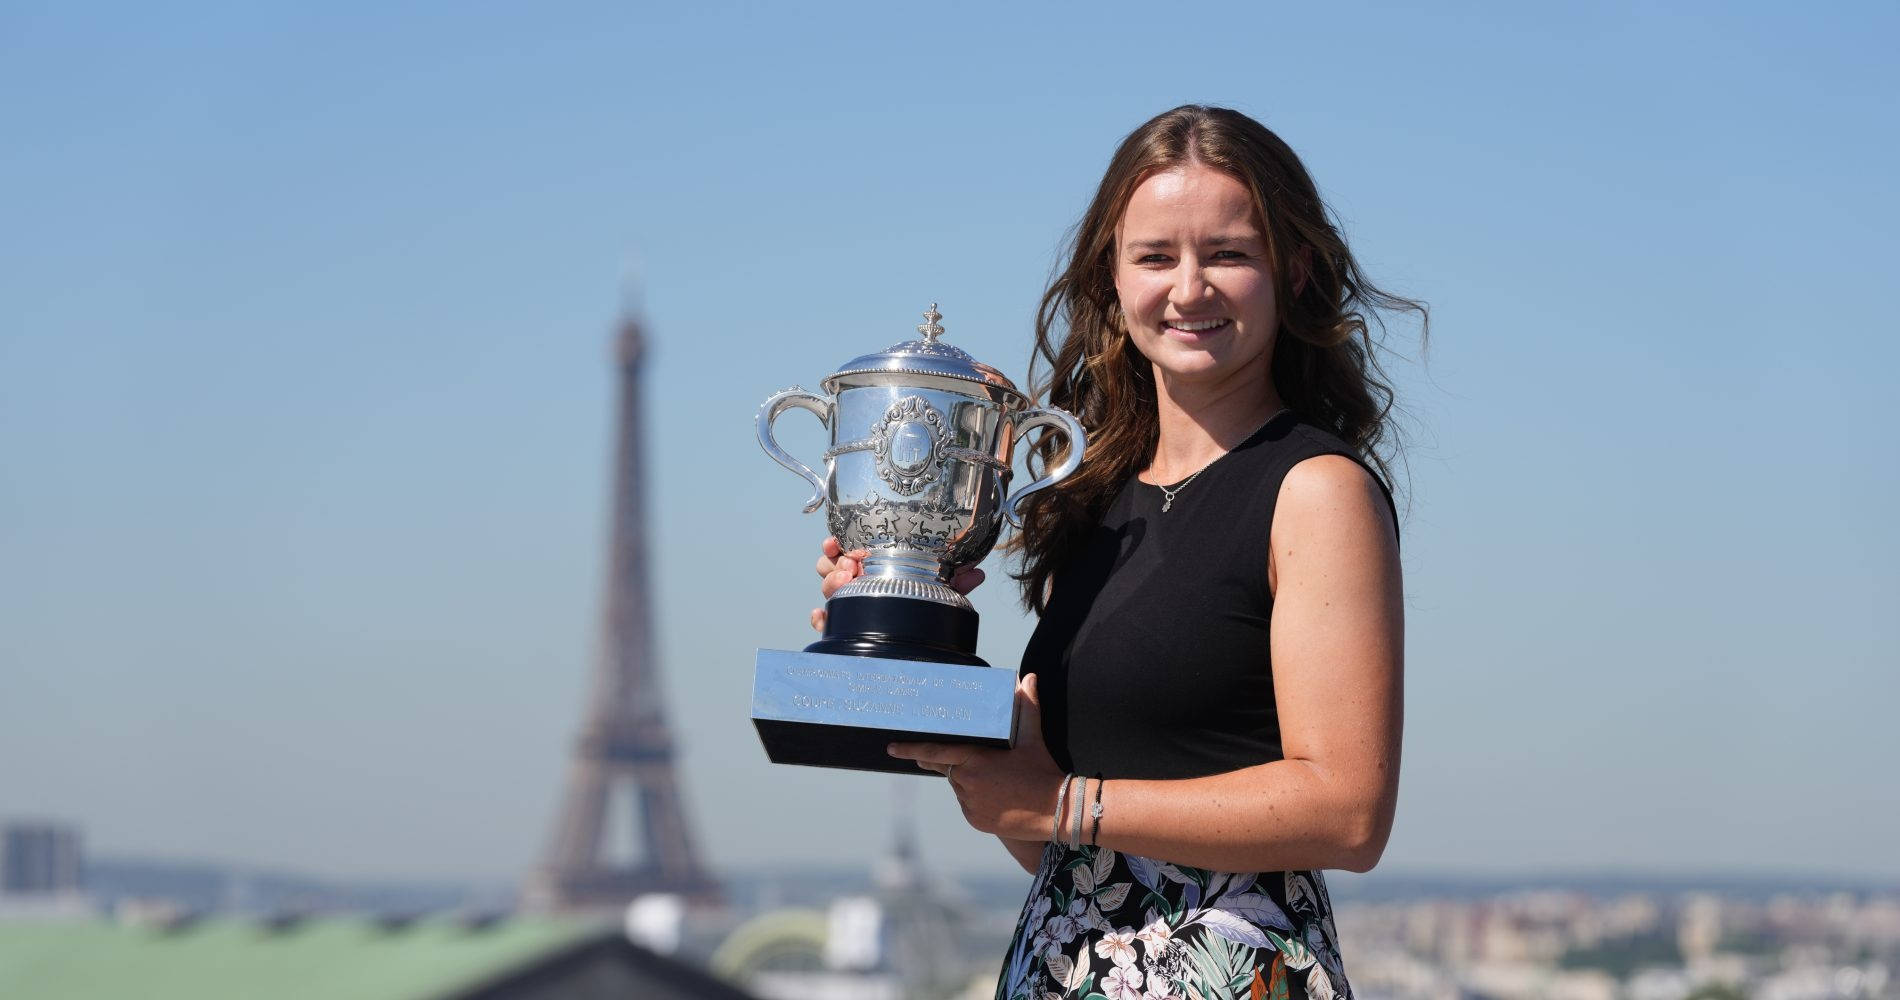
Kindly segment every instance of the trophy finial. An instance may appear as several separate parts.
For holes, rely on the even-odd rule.
[[[935,343],[937,338],[944,333],[944,328],[937,322],[942,318],[942,314],[938,311],[937,304],[933,302],[928,311],[923,314],[927,324],[920,325],[916,328],[924,337],[926,342]]]

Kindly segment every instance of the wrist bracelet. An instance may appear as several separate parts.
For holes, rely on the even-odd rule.
[[[1102,814],[1103,816],[1102,793],[1105,782],[1098,773],[1097,780],[1095,798],[1090,810],[1093,820],[1093,827],[1090,838],[1090,846],[1096,846],[1098,841]]]
[[[1088,777],[1080,776],[1081,786],[1075,797],[1074,808],[1074,820],[1069,845],[1072,849],[1078,849],[1082,846],[1081,841],[1085,811],[1084,806],[1087,797]]]
[[[1073,775],[1065,774],[1062,784],[1059,789],[1056,801],[1051,840],[1057,843],[1061,843],[1061,829],[1064,816],[1064,808]]]

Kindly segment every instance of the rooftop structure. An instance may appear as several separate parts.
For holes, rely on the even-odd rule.
[[[636,946],[610,925],[573,921],[531,920],[496,921],[336,919],[242,921],[134,920],[116,922],[0,923],[0,996],[55,1000],[93,1000],[100,997],[139,997],[145,1000],[250,1000],[262,996],[280,1000],[505,1000],[644,998],[655,1000],[748,1000],[747,994],[695,968]]]

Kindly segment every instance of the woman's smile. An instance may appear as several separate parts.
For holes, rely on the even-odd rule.
[[[1187,320],[1164,320],[1164,325],[1169,333],[1190,337],[1198,337],[1224,330],[1231,324],[1231,320],[1224,318],[1191,321]]]

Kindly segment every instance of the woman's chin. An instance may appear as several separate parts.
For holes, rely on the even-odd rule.
[[[1210,358],[1202,358],[1199,363],[1183,363],[1179,362],[1156,365],[1157,375],[1164,383],[1172,385],[1197,385],[1218,383],[1228,373],[1225,367]]]

